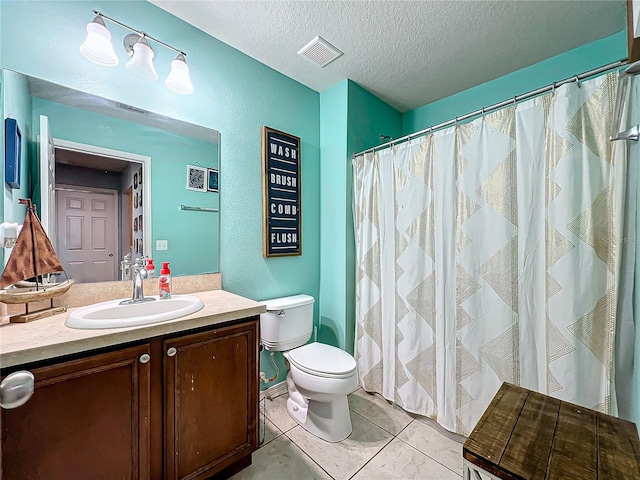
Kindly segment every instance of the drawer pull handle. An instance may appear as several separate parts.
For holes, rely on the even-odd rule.
[[[171,357],[175,356],[177,352],[177,349],[174,347],[172,347],[167,350],[167,355]]]
[[[32,373],[28,371],[17,371],[7,376],[0,384],[0,407],[7,409],[11,409],[19,407],[26,403],[30,399],[34,392],[34,377]]]
[[[149,362],[151,358],[149,354],[145,353],[146,354],[142,354],[139,359],[140,363],[145,364]]]

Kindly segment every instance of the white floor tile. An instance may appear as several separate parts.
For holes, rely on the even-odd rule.
[[[397,437],[460,475],[462,474],[462,444],[459,443],[447,437],[434,428],[429,427],[421,422],[415,420],[397,436]]]
[[[331,477],[316,464],[286,436],[282,435],[253,453],[252,465],[233,476],[231,480],[331,480]]]
[[[412,421],[412,417],[407,414],[404,410],[390,403],[380,395],[374,394],[369,394],[361,389],[360,389],[348,396],[350,409],[354,411],[394,435],[396,435],[401,431]]]
[[[265,398],[265,410],[267,419],[271,421],[275,426],[283,432],[285,432],[296,426],[298,424],[289,415],[286,409],[286,402],[288,398],[288,395],[283,395],[270,400]]]
[[[286,435],[319,465],[335,479],[340,480],[345,480],[350,478],[392,439],[392,435],[356,413],[351,412],[353,431],[348,439],[335,443],[326,442],[311,434],[299,426],[287,432]]]
[[[265,437],[263,442],[260,448],[261,448],[267,444],[271,441],[283,434],[283,432],[279,429],[270,421],[267,418],[265,421]]]
[[[426,480],[460,480],[460,476],[429,457],[400,440],[395,438],[354,476],[353,480]]]

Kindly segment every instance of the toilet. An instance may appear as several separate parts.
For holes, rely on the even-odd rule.
[[[282,352],[287,362],[288,370],[286,379],[289,395],[287,402],[287,412],[300,425],[314,435],[329,442],[338,442],[348,437],[352,430],[347,396],[358,388],[358,378],[355,359],[348,353],[336,347],[315,342],[307,344],[313,332],[313,310],[314,298],[307,295],[295,295],[265,301],[267,312],[260,315],[261,340],[266,350]]]

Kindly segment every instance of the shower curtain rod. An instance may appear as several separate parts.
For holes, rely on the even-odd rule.
[[[445,122],[434,125],[420,131],[406,135],[397,139],[389,141],[374,147],[353,154],[351,158],[367,153],[386,148],[395,144],[404,142],[424,135],[479,115],[483,115],[508,105],[516,103],[555,89],[562,85],[576,81],[580,81],[586,78],[600,74],[618,68],[627,64],[627,58],[622,59],[565,79],[540,88],[521,95],[517,95],[511,99],[500,102],[466,114]]]

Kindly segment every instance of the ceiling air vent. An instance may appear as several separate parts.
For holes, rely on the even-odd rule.
[[[325,66],[342,55],[343,53],[324,39],[321,37],[317,36],[310,42],[300,50],[299,49],[298,54],[313,62],[321,67]]]

